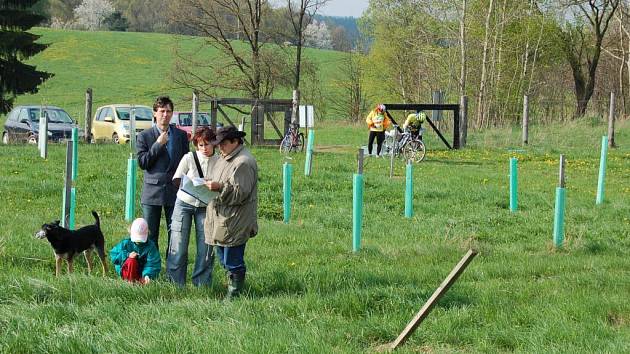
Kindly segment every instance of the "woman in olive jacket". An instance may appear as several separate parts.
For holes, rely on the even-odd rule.
[[[207,213],[204,225],[206,243],[216,246],[218,260],[228,273],[229,281],[227,297],[232,298],[240,294],[244,285],[246,269],[244,258],[245,247],[248,240],[258,233],[257,215],[257,163],[253,156],[243,145],[244,133],[231,126],[218,129],[216,138],[211,144],[218,146],[222,156],[217,161],[206,185],[218,194],[210,203],[207,208]]]

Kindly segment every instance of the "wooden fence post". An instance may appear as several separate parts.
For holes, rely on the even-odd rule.
[[[212,128],[216,131],[217,127],[218,109],[218,101],[215,99],[214,98],[211,102],[211,112],[210,110],[211,124]]]
[[[468,100],[467,96],[461,96],[460,101],[460,127],[461,131],[460,138],[460,147],[462,148],[466,146],[467,140],[467,120],[468,104]]]
[[[613,149],[616,145],[614,139],[614,125],[615,115],[615,96],[614,92],[611,92],[610,97],[610,108],[609,112],[608,129],[608,147]]]
[[[40,109],[40,118],[39,123],[40,121],[38,140],[38,144],[40,151],[40,156],[45,159],[47,158],[48,134],[47,135],[48,129],[48,117],[46,117],[44,110],[44,105]]]
[[[193,91],[192,102],[192,137],[196,133],[198,120],[197,115],[198,115],[199,103],[199,99],[197,91]]]
[[[528,103],[528,96],[524,94],[523,101],[523,106],[522,127],[522,144],[524,145],[528,145],[528,131],[529,119],[528,112],[529,114]]]
[[[361,147],[358,151],[358,157],[357,161],[358,163],[357,170],[357,174],[363,175],[364,161],[364,151]]]
[[[136,153],[136,134],[137,136],[136,129],[136,112],[135,105],[132,104],[130,108],[130,141],[131,153],[134,157]]]
[[[87,88],[86,93],[85,100],[85,128],[84,137],[86,143],[90,143],[92,139],[91,132],[91,125],[93,102],[92,92],[92,88]]]
[[[299,90],[293,90],[292,99],[291,123],[293,125],[297,125],[298,123],[298,113],[300,93]]]

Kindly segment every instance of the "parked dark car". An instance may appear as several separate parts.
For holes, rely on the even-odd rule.
[[[4,144],[15,142],[26,142],[36,144],[38,139],[39,131],[39,123],[41,106],[32,105],[28,106],[18,106],[14,107],[7,117],[4,127],[2,138]],[[72,138],[72,129],[78,126],[68,113],[59,107],[51,106],[44,106],[44,115],[48,118],[48,140],[52,142],[58,142],[63,140]],[[83,131],[79,128],[79,137],[83,137]]]

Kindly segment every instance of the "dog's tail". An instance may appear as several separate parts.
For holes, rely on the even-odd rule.
[[[91,212],[94,217],[96,221],[95,222],[95,226],[96,224],[99,228],[100,230],[100,220],[99,216],[97,212],[93,210],[92,212]]]

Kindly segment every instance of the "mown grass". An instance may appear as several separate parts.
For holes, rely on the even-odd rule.
[[[54,263],[50,245],[32,236],[41,224],[60,217],[64,146],[51,144],[48,160],[40,160],[35,146],[1,146],[0,151],[2,209],[0,213],[0,352],[367,352],[394,339],[470,246],[481,252],[400,352],[630,352],[630,267],[630,158],[628,122],[618,123],[618,149],[609,150],[605,204],[595,207],[600,140],[606,129],[603,124],[532,127],[530,147],[521,148],[516,128],[471,133],[469,147],[459,151],[445,151],[432,133],[427,134],[428,159],[414,167],[414,217],[404,219],[404,164],[397,162],[394,179],[389,179],[389,160],[367,159],[365,169],[363,242],[361,252],[352,253],[352,174],[356,171],[355,151],[367,138],[364,127],[326,123],[318,126],[312,177],[303,176],[304,155],[294,155],[293,214],[290,224],[282,224],[282,163],[286,160],[273,148],[253,148],[260,167],[259,186],[260,235],[249,242],[246,257],[249,267],[245,298],[224,303],[225,275],[216,265],[212,288],[179,290],[163,280],[145,287],[124,284],[110,271],[107,277],[86,274],[85,262],[80,258],[73,274],[54,278]],[[124,197],[128,146],[82,144],[79,148],[79,163],[77,223],[92,223],[90,209],[100,211],[108,249],[125,236]],[[567,155],[567,202],[564,249],[557,250],[552,247],[553,212],[559,153]],[[519,211],[509,212],[508,173],[510,156],[519,157]]]

